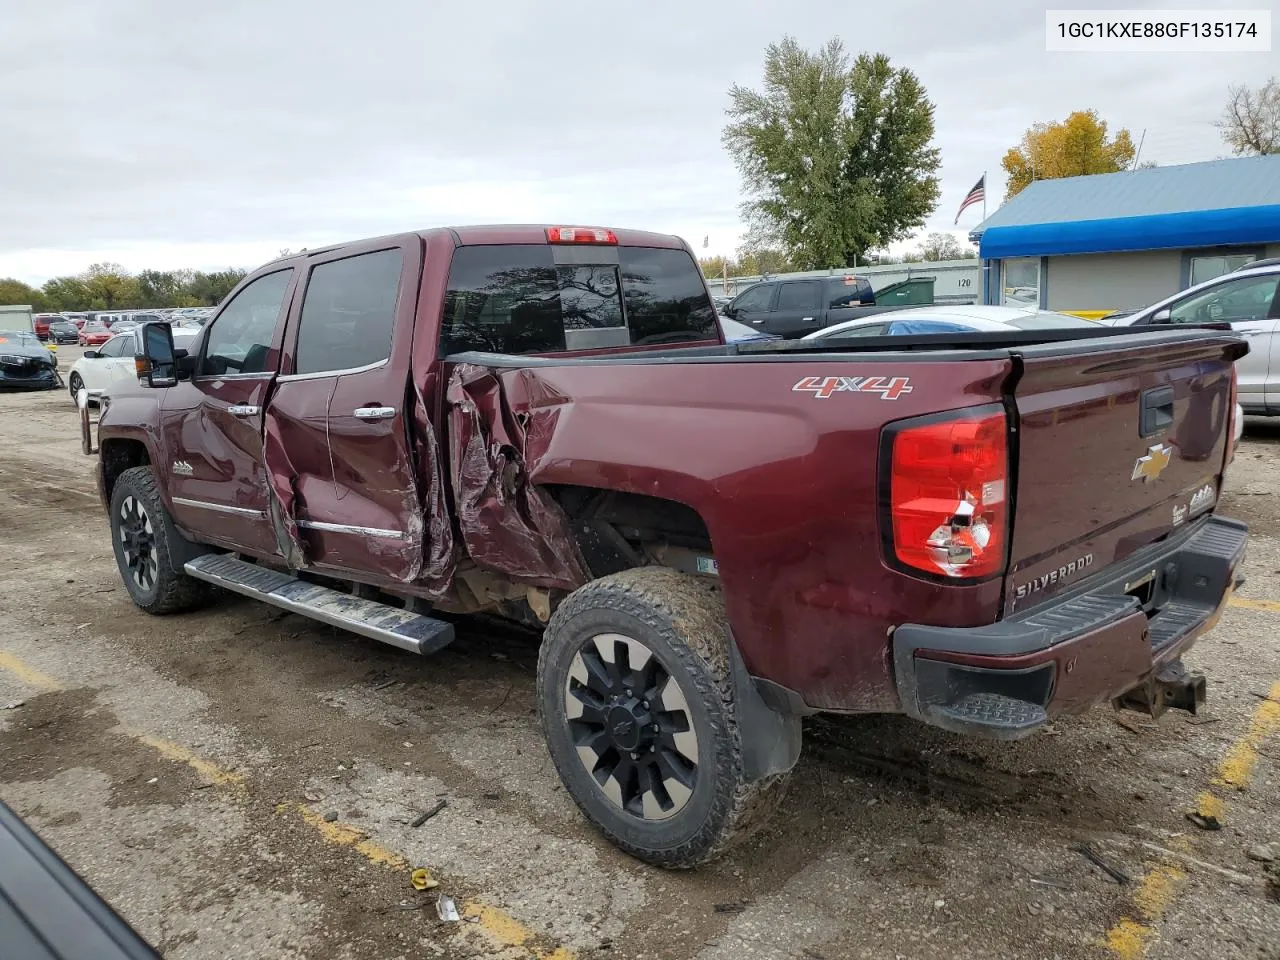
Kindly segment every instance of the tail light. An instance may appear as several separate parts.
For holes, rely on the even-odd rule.
[[[558,227],[547,227],[546,232],[548,242],[555,244],[603,244],[616,245],[618,241],[615,233],[611,230],[597,228],[560,226]]]
[[[932,417],[923,422],[905,421],[890,432],[888,507],[891,557],[903,566],[950,578],[981,578],[1003,572],[1008,532],[1008,486],[1009,476],[1008,425],[1004,409],[987,407],[939,420]]]

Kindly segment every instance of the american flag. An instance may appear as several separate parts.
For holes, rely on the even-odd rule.
[[[962,202],[956,215],[955,221],[956,225],[962,213],[970,206],[985,200],[985,172],[983,175],[966,196]]]

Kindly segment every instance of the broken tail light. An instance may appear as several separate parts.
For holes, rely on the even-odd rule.
[[[555,244],[600,244],[617,245],[618,241],[614,231],[600,228],[559,226],[546,228],[547,242]]]
[[[976,410],[898,423],[889,430],[888,522],[890,555],[898,564],[937,576],[968,579],[988,577],[1003,571],[1009,527],[1008,511],[1009,459],[1007,416],[1001,407],[984,407]]]

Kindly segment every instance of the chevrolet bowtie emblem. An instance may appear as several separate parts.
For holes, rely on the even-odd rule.
[[[1150,447],[1147,454],[1137,458],[1131,479],[1135,481],[1140,480],[1144,481],[1156,479],[1171,462],[1172,446],[1158,444]]]

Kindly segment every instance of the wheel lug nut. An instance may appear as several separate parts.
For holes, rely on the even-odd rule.
[[[624,694],[628,697],[632,696],[633,692],[631,688],[625,688],[624,690]]]
[[[647,710],[647,708],[648,710],[650,705],[648,701],[643,701],[642,703],[642,707]]]
[[[652,731],[659,732],[660,728],[659,724],[655,723],[651,727]]]
[[[630,755],[631,759],[634,760],[638,759],[638,753],[634,752],[633,751]]]

